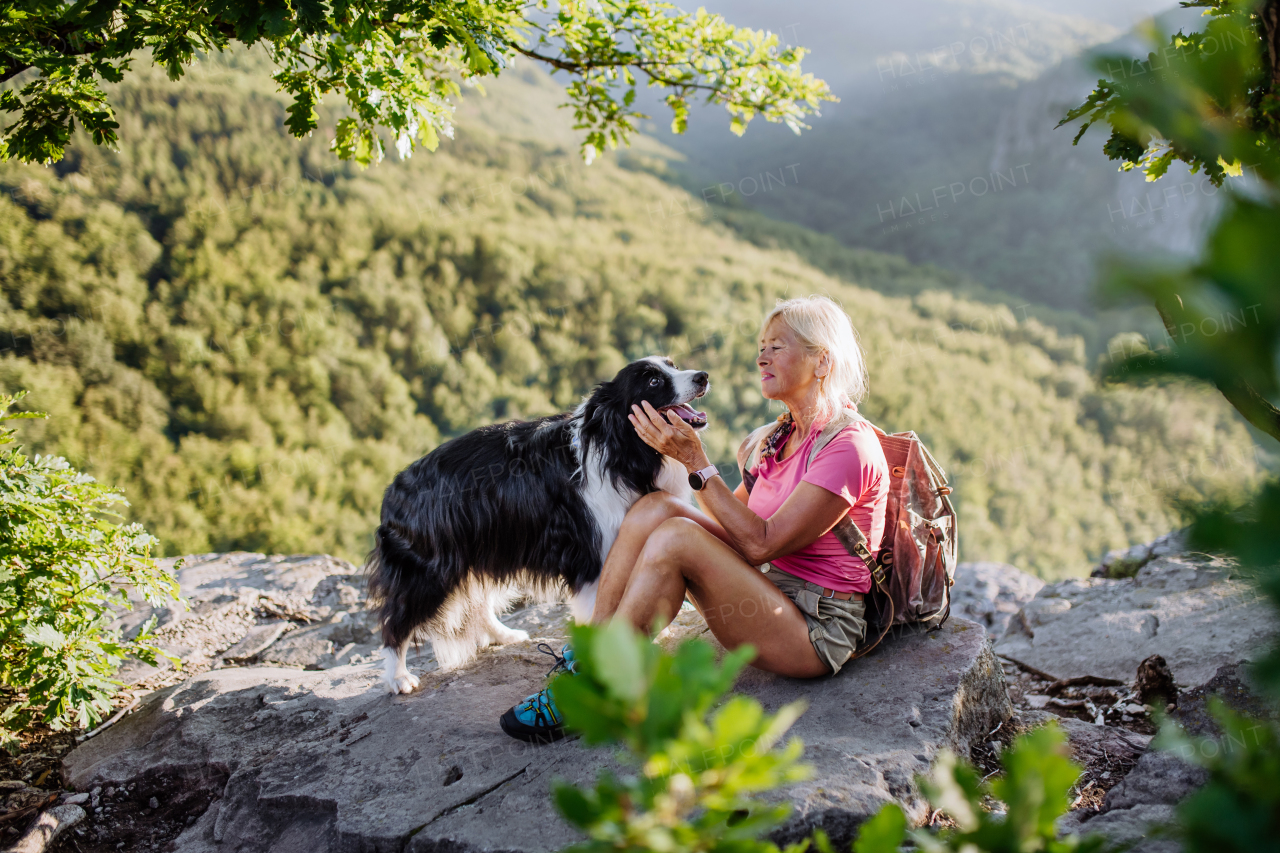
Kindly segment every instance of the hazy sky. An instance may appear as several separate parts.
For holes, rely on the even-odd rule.
[[[1023,0],[1023,4],[1058,14],[1086,17],[1104,22],[1126,30],[1134,23],[1141,19],[1176,7],[1178,3],[1165,0],[1069,0]]]
[[[868,0],[807,0],[803,2],[783,4],[772,0],[707,0],[703,4],[710,10],[725,14],[736,13],[745,24],[748,18],[756,20],[779,20],[783,18],[813,20],[825,17],[842,20],[861,20],[874,29],[889,21],[909,20],[937,4],[935,0],[894,0],[890,3]],[[1142,18],[1178,7],[1176,0],[1061,0],[995,0],[991,3],[980,0],[955,0],[951,6],[978,5],[1000,6],[1011,9],[1024,6],[1062,15],[1085,17],[1125,29]]]
[[[1108,41],[1145,17],[1177,8],[1175,0],[943,0],[808,0],[796,3],[779,3],[774,0],[700,0],[709,10],[723,14],[731,23],[774,31],[785,44],[802,44],[811,51],[804,68],[827,80],[838,95],[851,94],[869,79],[875,81],[877,58],[896,53],[927,52],[983,34],[1021,26],[1019,41],[1028,36],[1042,44],[1063,44],[1088,34],[1087,44]],[[1078,47],[1068,49],[1067,55],[1077,52]]]

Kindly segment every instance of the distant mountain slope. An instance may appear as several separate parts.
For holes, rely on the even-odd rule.
[[[723,186],[735,188],[742,202],[770,216],[829,234],[847,245],[874,249],[960,272],[990,288],[1035,302],[1092,314],[1096,309],[1093,285],[1096,257],[1109,251],[1193,251],[1205,219],[1213,214],[1212,188],[1176,169],[1167,182],[1178,186],[1177,199],[1166,206],[1137,173],[1121,174],[1100,150],[1104,136],[1097,130],[1073,148],[1074,129],[1053,129],[1062,114],[1084,98],[1098,77],[1081,56],[1084,50],[1119,38],[1115,28],[1014,3],[919,0],[870,11],[848,3],[771,9],[752,0],[726,0],[716,9],[752,21],[779,21],[780,33],[816,49],[808,61],[816,72],[834,78],[842,103],[830,106],[800,138],[777,127],[755,128],[741,140],[727,135],[713,114],[699,115],[685,136],[673,136],[657,121],[650,131],[684,158],[673,167],[683,172],[686,187]],[[796,179],[784,189],[750,192],[752,176],[787,167]],[[1194,18],[1194,10],[1169,17],[1171,27]],[[792,14],[794,27],[780,23]]]
[[[1146,540],[1178,523],[1163,497],[1203,494],[1257,477],[1253,446],[1242,423],[1214,393],[1169,385],[1151,389],[1099,388],[1079,338],[1065,337],[1009,308],[956,299],[954,277],[872,253],[836,258],[841,275],[871,279],[891,296],[820,273],[793,252],[770,246],[766,219],[751,223],[754,243],[715,219],[700,198],[608,158],[586,168],[565,144],[503,138],[485,127],[485,122],[465,121],[454,141],[406,163],[389,162],[363,173],[331,159],[324,139],[290,140],[281,129],[284,105],[244,60],[198,68],[180,85],[147,74],[118,92],[124,140],[119,155],[80,144],[55,168],[0,166],[0,387],[30,389],[28,404],[54,417],[21,425],[32,450],[61,453],[109,482],[125,485],[134,517],[148,523],[171,553],[240,550],[328,551],[359,560],[369,546],[383,488],[399,468],[442,440],[483,423],[568,409],[627,360],[659,351],[712,372],[710,452],[730,467],[736,445],[750,428],[777,415],[759,396],[754,360],[757,322],[779,296],[827,292],[842,302],[858,326],[870,360],[872,391],[862,410],[888,430],[917,429],[953,476],[965,559],[1011,561],[1048,577],[1079,571],[1104,550]],[[512,93],[472,102],[482,114]],[[802,233],[782,234],[773,246],[801,245]],[[488,128],[520,117],[488,115]]]
[[[804,45],[809,51],[804,67],[828,81],[843,104],[823,109],[831,115],[855,109],[858,90],[913,76],[919,81],[921,69],[932,68],[944,73],[964,72],[1026,80],[1093,45],[1115,38],[1121,32],[1110,24],[1084,17],[1069,9],[1054,10],[1008,0],[901,0],[873,5],[832,0],[812,0],[803,4],[781,4],[760,0],[712,0],[706,7],[738,24],[771,30],[787,43]]]

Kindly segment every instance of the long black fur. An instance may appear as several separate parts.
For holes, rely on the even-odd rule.
[[[654,491],[664,458],[641,440],[627,418],[633,404],[646,400],[657,408],[675,403],[677,393],[670,374],[644,359],[625,366],[613,380],[599,385],[577,413],[487,426],[448,441],[401,472],[386,490],[374,547],[368,559],[370,597],[378,609],[384,646],[398,648],[439,615],[450,594],[474,574],[500,584],[535,577],[548,586],[560,583],[577,593],[601,572],[601,532],[582,495],[585,475],[573,446],[573,424],[577,418],[581,457],[587,465],[595,454],[614,487],[638,497]]]

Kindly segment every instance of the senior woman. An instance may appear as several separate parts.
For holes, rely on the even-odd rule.
[[[711,473],[697,494],[700,510],[663,491],[644,496],[629,510],[602,569],[592,622],[625,619],[641,632],[671,621],[687,598],[699,609],[714,636],[728,649],[749,643],[757,650],[752,666],[787,677],[808,678],[837,673],[866,634],[864,598],[872,583],[867,565],[847,552],[831,530],[847,513],[867,537],[869,550],[877,551],[882,536],[889,484],[888,466],[871,424],[855,417],[808,462],[816,438],[833,418],[850,414],[867,389],[865,362],[849,317],[826,296],[781,301],[762,323],[757,362],[763,396],[787,407],[751,470],[755,487],[731,490],[721,477]],[[654,449],[681,462],[691,474],[712,468],[698,435],[678,417],[665,417],[647,403],[634,409],[631,420],[641,438]],[[560,715],[545,688],[506,712],[500,723],[508,734],[527,741],[548,742],[563,736]],[[573,669],[572,650],[566,647],[559,665]]]

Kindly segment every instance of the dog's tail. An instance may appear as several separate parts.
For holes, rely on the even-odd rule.
[[[510,582],[487,581],[469,570],[455,553],[422,553],[428,548],[417,549],[399,525],[384,523],[375,532],[375,545],[367,560],[369,598],[378,615],[384,647],[398,651],[411,641],[430,639],[439,667],[446,670],[461,666],[475,657],[479,649],[493,642],[511,642],[513,633],[496,621],[495,612],[506,610],[518,595]]]
[[[366,561],[369,598],[378,615],[384,646],[397,650],[413,639],[416,632],[436,618],[449,595],[457,574],[441,564],[435,555],[422,555],[397,524],[382,523],[375,532],[375,544]]]

